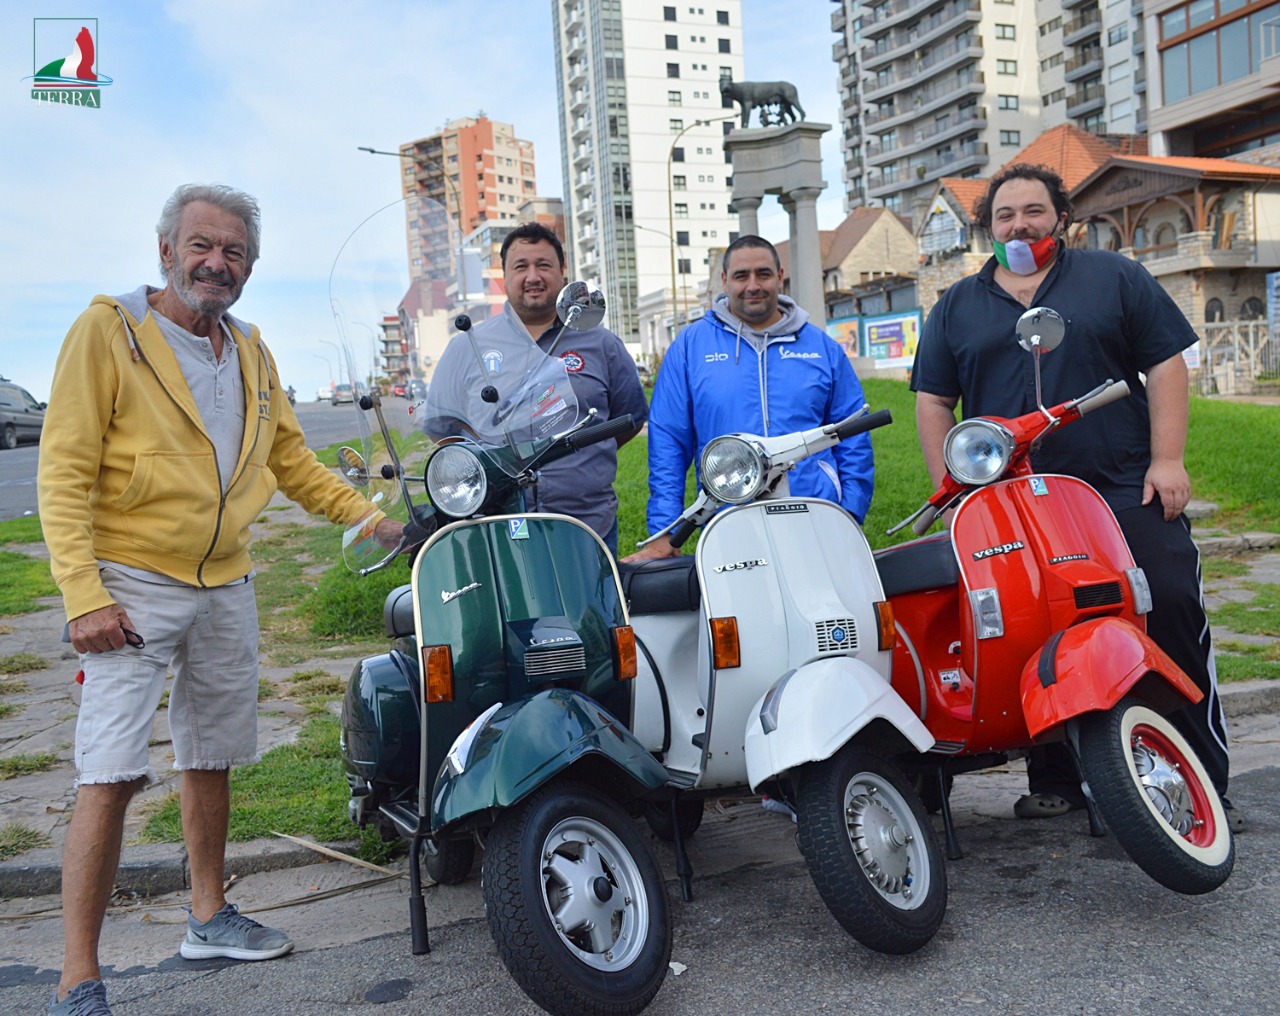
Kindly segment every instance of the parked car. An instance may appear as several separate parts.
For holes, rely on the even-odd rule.
[[[15,448],[22,441],[38,442],[41,436],[46,404],[35,400],[24,388],[0,377],[0,446],[6,449]]]
[[[405,382],[401,381],[398,381],[392,384],[391,393],[394,396],[403,398],[407,396],[407,386]]]
[[[330,399],[331,405],[337,405],[341,403],[353,403],[352,385],[348,384],[339,384],[334,386]]]

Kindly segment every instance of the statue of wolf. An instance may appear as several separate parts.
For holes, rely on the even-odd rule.
[[[766,123],[769,107],[777,107],[776,119],[783,124],[804,119],[805,113],[799,102],[796,88],[792,83],[783,81],[759,82],[735,82],[730,78],[723,78],[720,84],[721,94],[739,103],[741,108],[741,128],[748,127],[752,110],[760,109],[762,122]]]

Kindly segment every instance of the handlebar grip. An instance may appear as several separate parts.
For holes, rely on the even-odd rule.
[[[676,525],[671,531],[668,536],[668,541],[672,546],[677,548],[681,547],[697,528],[696,523],[689,519],[685,519]]]
[[[598,425],[584,429],[567,437],[565,441],[569,448],[578,450],[607,439],[614,438],[630,433],[636,428],[631,414],[625,414]]]
[[[924,511],[912,524],[912,530],[918,536],[923,536],[932,525],[939,513],[939,509],[933,505],[929,505]]]
[[[856,435],[892,423],[891,411],[885,409],[859,417],[845,425],[837,428],[836,435],[841,441]]]
[[[1130,393],[1130,389],[1126,381],[1121,381],[1110,386],[1099,394],[1077,404],[1077,410],[1082,415],[1127,397]]]

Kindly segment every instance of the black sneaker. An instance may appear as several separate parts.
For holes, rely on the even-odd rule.
[[[294,943],[284,932],[266,927],[247,917],[239,914],[236,905],[228,903],[206,923],[197,922],[189,910],[187,934],[180,948],[180,954],[187,959],[227,958],[250,961],[265,960],[282,956],[293,949]]]
[[[1221,799],[1231,831],[1235,834],[1243,832],[1246,826],[1246,822],[1240,811],[1236,809],[1230,799],[1223,795]]]

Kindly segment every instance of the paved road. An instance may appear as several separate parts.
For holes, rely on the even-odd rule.
[[[0,521],[37,513],[36,476],[39,447],[25,444],[14,450],[0,450]],[[310,447],[323,448],[338,442],[353,439],[357,432],[355,411],[349,403],[333,407],[327,402],[298,402],[296,411]],[[386,400],[384,407],[389,423],[400,426],[408,426],[407,401],[393,397]]]
[[[673,960],[685,969],[670,976],[648,1012],[656,1016],[709,1012],[765,1014],[858,1013],[863,1016],[942,1012],[979,1016],[1087,1013],[1248,1014],[1280,1011],[1280,983],[1274,972],[1280,945],[1280,770],[1271,765],[1235,777],[1231,796],[1250,813],[1251,829],[1239,839],[1236,871],[1224,888],[1204,897],[1177,896],[1142,875],[1111,838],[1091,839],[1081,813],[1047,822],[1013,821],[1009,806],[1024,782],[1019,772],[972,774],[956,781],[965,859],[949,863],[950,903],[942,929],[928,946],[908,958],[867,952],[840,930],[816,896],[785,819],[742,804],[710,816],[692,842],[696,899],[686,905],[670,881],[674,927]],[[187,962],[175,956],[181,910],[115,909],[108,917],[103,953],[116,1014],[382,1014],[394,1010],[435,1015],[537,1014],[502,967],[485,922],[476,870],[464,885],[427,890],[433,952],[420,958],[410,955],[403,881],[258,916],[292,931],[300,945],[293,956],[269,963]],[[10,920],[9,915],[58,905],[52,897],[0,905],[0,1013],[40,1013],[56,974],[50,967],[60,948],[56,919]],[[363,880],[368,873],[333,863],[247,877],[230,894],[243,907],[273,904]],[[654,841],[655,852],[670,879],[675,867],[669,848]],[[1274,744],[1276,720],[1270,716],[1256,737]]]

